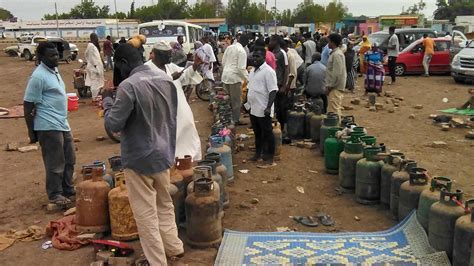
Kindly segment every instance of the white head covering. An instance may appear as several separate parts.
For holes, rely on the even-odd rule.
[[[168,51],[172,50],[172,49],[169,43],[165,41],[161,40],[163,41],[159,41],[154,44],[153,47],[155,49],[163,51]]]

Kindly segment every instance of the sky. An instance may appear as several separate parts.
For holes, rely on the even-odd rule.
[[[45,13],[54,13],[54,3],[57,2],[58,8],[58,13],[68,12],[74,6],[81,2],[79,0],[0,0],[0,7],[7,9],[21,20],[38,20],[42,18]],[[359,15],[374,16],[399,14],[403,7],[408,8],[419,0],[341,0],[342,3],[348,7],[349,12],[356,16]],[[285,9],[294,9],[303,0],[276,0],[278,10]],[[128,12],[131,4],[132,0],[116,0],[118,11]],[[424,12],[429,19],[436,8],[436,0],[425,0],[427,7]],[[159,0],[135,0],[135,4],[136,8],[142,6],[150,5]],[[96,0],[97,5],[109,5],[112,12],[115,11],[114,6],[114,0]],[[325,5],[332,0],[315,0],[316,3]],[[268,0],[268,8],[274,5],[275,0]],[[197,1],[192,0],[188,3],[193,4]],[[227,4],[227,0],[223,0],[223,4]],[[256,2],[264,2],[264,0],[256,0]]]

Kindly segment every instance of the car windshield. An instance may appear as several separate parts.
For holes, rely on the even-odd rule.
[[[157,26],[153,26],[141,27],[140,30],[140,34],[144,34],[147,38],[154,37],[172,37],[182,35],[184,35],[184,28],[183,26],[171,25],[167,25],[162,29],[161,30],[159,25]]]
[[[378,43],[380,45],[385,41],[386,41],[389,36],[389,34],[387,33],[375,33],[377,34],[372,34],[368,36],[369,41],[373,44],[374,43]]]
[[[474,42],[472,39],[466,47],[469,48],[474,48]]]
[[[412,43],[408,46],[402,50],[402,52],[406,52],[411,50],[417,45],[421,43],[421,41],[416,41]]]

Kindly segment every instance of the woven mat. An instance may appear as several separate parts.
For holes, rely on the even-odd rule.
[[[440,110],[441,112],[446,113],[452,114],[463,115],[474,116],[474,109],[463,109],[459,110],[455,108],[452,108],[448,109]]]
[[[277,232],[265,233],[240,232],[226,230],[214,265],[238,265],[263,264],[267,265],[298,264],[303,265],[320,263],[331,264],[372,264],[387,263],[391,265],[450,265],[449,260],[444,252],[436,252],[429,245],[426,233],[416,219],[415,211],[395,227],[385,231],[377,232],[336,233],[332,234],[324,233]]]

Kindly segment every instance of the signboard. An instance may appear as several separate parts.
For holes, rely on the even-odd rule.
[[[72,19],[70,20],[58,20],[59,28],[95,28],[98,26],[106,26],[106,19]],[[56,28],[57,26],[56,20],[46,20],[42,21],[36,21],[10,22],[4,23],[6,29],[37,29],[52,28]]]

